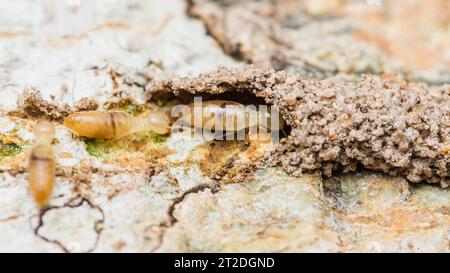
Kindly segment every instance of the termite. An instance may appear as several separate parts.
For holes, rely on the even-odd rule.
[[[237,140],[245,140],[249,136],[248,140],[270,140],[275,141],[279,138],[275,131],[283,130],[284,122],[280,117],[278,112],[273,110],[270,106],[260,105],[258,110],[254,105],[245,106],[238,102],[222,100],[212,100],[203,102],[195,101],[187,105],[184,105],[180,108],[172,109],[172,116],[176,116],[181,114],[181,118],[176,121],[172,127],[172,132],[176,132],[176,128],[189,128],[194,129],[195,134],[202,130],[202,136],[207,139],[226,140],[236,139]],[[269,131],[273,132],[269,136]],[[246,133],[248,128],[248,136]]]
[[[29,185],[30,191],[36,203],[41,207],[47,204],[51,196],[55,181],[55,173],[56,163],[51,144],[55,134],[55,130],[53,126],[50,122],[44,121],[38,123],[33,130],[35,137],[34,145],[31,151],[28,164],[29,180]]]
[[[65,118],[64,125],[68,128],[75,134],[80,136],[92,138],[121,138],[136,133],[148,131],[153,131],[158,134],[167,134],[170,130],[170,118],[166,113],[159,111],[147,110],[146,112],[136,117],[125,112],[117,111],[84,111],[71,114]]]
[[[283,128],[284,122],[279,116],[278,112],[275,112],[278,117],[275,117],[272,121],[272,116],[273,112],[270,106],[259,107],[264,109],[257,110],[255,106],[245,106],[238,102],[222,100],[211,100],[209,101],[201,102],[201,104],[196,102],[188,104],[181,112],[182,114],[180,121],[184,122],[196,128],[207,128],[216,131],[239,131],[248,128],[259,126],[269,130],[279,131]]]

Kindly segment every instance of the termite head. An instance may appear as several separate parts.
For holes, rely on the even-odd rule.
[[[147,110],[140,116],[143,118],[148,120],[144,123],[147,124],[148,128],[158,134],[166,134],[170,131],[171,127],[171,123],[170,116],[166,113],[161,111]]]
[[[36,138],[46,139],[47,140],[51,140],[53,139],[55,135],[55,131],[54,127],[50,122],[46,121],[42,121],[38,123],[37,123],[33,129],[33,133],[35,134]]]

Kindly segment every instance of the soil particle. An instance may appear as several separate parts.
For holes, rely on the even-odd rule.
[[[86,111],[97,110],[99,106],[98,101],[92,98],[84,97],[80,99],[75,106],[75,111]]]
[[[24,90],[18,101],[19,110],[12,111],[8,114],[12,115],[17,116],[24,118],[46,118],[50,120],[58,121],[62,121],[64,117],[72,112],[71,108],[67,105],[59,106],[61,105],[44,100],[39,90],[33,88],[29,88]]]
[[[169,92],[178,95],[189,93],[193,95],[202,93],[217,94],[227,92],[252,92],[277,108],[292,130],[287,138],[282,139],[278,147],[262,159],[266,163],[277,163],[282,165],[287,172],[293,175],[299,175],[303,172],[320,170],[326,176],[331,176],[334,171],[351,172],[361,165],[365,168],[405,177],[412,182],[426,181],[430,183],[439,183],[443,186],[447,185],[450,175],[450,155],[444,151],[450,140],[450,86],[430,87],[424,84],[409,83],[401,80],[364,77],[359,81],[345,81],[337,79],[313,80],[304,79],[298,74],[288,74],[282,71],[278,72],[268,68],[257,68],[251,66],[244,68],[228,69],[222,68],[216,72],[200,75],[194,78],[174,77],[155,82],[146,88],[146,98],[150,99],[154,93]]]
[[[136,102],[127,91],[114,91],[111,97],[103,104],[103,108],[106,109],[111,109],[123,107],[128,105],[135,104]]]

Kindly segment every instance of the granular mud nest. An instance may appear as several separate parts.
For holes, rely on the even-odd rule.
[[[323,80],[306,80],[298,74],[288,74],[282,71],[276,72],[271,69],[261,69],[250,66],[245,68],[231,69],[221,69],[214,73],[204,74],[194,78],[174,77],[150,84],[146,89],[146,95],[149,100],[155,93],[170,92],[175,95],[216,94],[235,92],[238,99],[238,92],[247,92],[263,98],[266,103],[276,106],[291,129],[289,135],[280,141],[280,145],[261,160],[265,163],[281,164],[287,172],[293,175],[299,175],[306,171],[321,171],[324,176],[331,176],[334,171],[348,172],[357,170],[358,166],[394,175],[406,177],[411,182],[425,181],[431,183],[440,183],[442,187],[448,187],[450,174],[450,86],[430,87],[424,84],[409,83],[391,78],[373,77],[365,77],[359,82],[345,81],[331,78]]]

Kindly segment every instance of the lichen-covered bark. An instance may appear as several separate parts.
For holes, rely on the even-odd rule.
[[[280,147],[268,157],[268,161],[281,163],[288,173],[299,175],[304,171],[321,170],[326,176],[330,176],[334,170],[340,169],[344,172],[355,171],[358,165],[393,175],[401,175],[413,182],[426,181],[447,186],[450,175],[450,155],[447,150],[450,143],[450,87],[446,86],[431,88],[421,84],[409,83],[393,79],[367,78],[357,82],[328,79],[320,81],[303,79],[300,74],[288,74],[267,69],[250,68],[222,69],[217,72],[201,75],[193,79],[176,77],[150,85],[147,89],[149,99],[154,92],[190,93],[194,95],[203,93],[218,94],[226,92],[237,92],[236,98],[240,98],[238,92],[253,92],[256,96],[263,97],[267,103],[275,105],[292,130],[287,139],[281,140]]]
[[[255,172],[255,162],[271,143],[207,141],[178,134],[133,136],[119,140],[89,140],[74,136],[60,122],[71,111],[98,109],[117,109],[133,113],[144,107],[144,92],[150,96],[151,82],[167,76],[169,80],[163,90],[168,93],[174,80],[183,84],[183,88],[202,93],[228,91],[231,98],[252,88],[269,102],[282,106],[287,100],[263,91],[262,86],[279,87],[280,94],[289,94],[296,75],[278,83],[267,84],[276,78],[284,79],[283,73],[275,74],[270,70],[246,69],[239,75],[224,71],[195,78],[200,73],[208,73],[222,66],[230,68],[249,62],[262,65],[267,61],[274,67],[305,74],[305,78],[347,72],[350,79],[359,79],[358,73],[388,71],[392,68],[391,60],[367,43],[354,43],[347,19],[321,14],[302,14],[303,1],[211,1],[213,8],[224,7],[228,16],[223,43],[249,46],[250,58],[233,59],[220,46],[216,35],[208,35],[205,20],[187,15],[187,0],[129,0],[70,1],[0,0],[0,252],[166,252],[170,251],[207,252],[257,251],[272,252],[362,252],[450,252],[450,224],[449,189],[424,183],[412,184],[403,178],[359,170],[349,175],[336,174],[329,178],[306,174],[295,176],[287,174],[281,167],[269,168],[265,161]],[[420,53],[415,44],[404,37],[418,32],[433,54],[413,54],[412,62],[431,63],[431,70],[418,75],[415,65],[409,74],[402,69],[396,70],[433,83],[445,82],[447,50],[438,45],[448,45],[448,35],[442,38],[440,21],[447,21],[448,16],[433,16],[424,22],[422,14],[434,14],[437,1],[406,1],[392,7],[393,1],[385,1],[387,14],[407,14],[409,26],[388,24],[387,29],[403,30],[388,36],[388,43],[382,45],[393,52]],[[41,211],[35,205],[28,189],[27,157],[34,138],[31,128],[40,119],[50,120],[56,128],[56,136],[52,144],[57,160],[57,174],[54,192],[48,209]],[[348,17],[362,15],[361,28],[368,26],[370,17],[382,25],[388,20],[404,21],[405,16],[368,16],[357,9]],[[302,148],[289,140],[282,147],[294,149],[277,151],[287,160]],[[283,26],[273,40],[264,38],[270,25]],[[390,32],[376,31],[370,27],[363,40],[378,38]],[[293,48],[281,44],[300,31]],[[206,1],[194,1],[197,9],[207,9]],[[309,1],[311,3],[327,2],[329,7],[340,1]],[[391,48],[391,42],[410,45]],[[361,4],[366,12],[365,1],[344,1]],[[296,175],[301,166],[293,164],[292,169]],[[312,81],[309,86],[320,86],[325,83]],[[239,14],[246,15],[247,25],[239,18]],[[284,114],[291,121],[296,113]],[[443,6],[438,14],[449,14]],[[311,92],[311,99],[323,92]],[[224,27],[223,20],[218,20],[218,27]],[[352,85],[333,79],[337,84]],[[411,10],[417,4],[428,9],[419,8]],[[179,76],[192,76],[181,81]]]
[[[366,1],[323,0],[239,1],[189,0],[188,13],[203,22],[210,35],[218,42],[224,52],[240,60],[257,65],[268,65],[277,70],[284,70],[302,73],[305,77],[322,78],[344,73],[354,77],[362,73],[368,74],[397,73],[409,80],[424,81],[434,84],[441,84],[450,81],[450,62],[448,53],[447,38],[449,30],[449,22],[448,15],[450,8],[447,0],[419,1],[408,1],[384,0],[379,6],[371,5]]]

